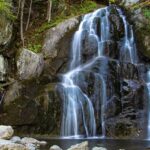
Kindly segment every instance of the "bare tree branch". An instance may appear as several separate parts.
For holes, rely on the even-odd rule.
[[[29,9],[28,18],[26,26],[26,31],[27,31],[29,24],[31,15],[32,5],[32,0],[30,0],[30,5]]]

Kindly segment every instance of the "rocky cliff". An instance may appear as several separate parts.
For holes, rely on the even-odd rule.
[[[15,47],[10,40],[14,40],[13,35],[14,30],[12,22],[1,16],[0,16],[3,25],[0,31],[0,45],[2,49],[0,57],[0,80],[2,87],[0,93],[1,98],[0,103],[0,124],[12,125],[18,133],[31,134],[35,133],[38,134],[46,134],[59,135],[60,127],[62,104],[61,99],[56,90],[56,84],[61,80],[61,74],[67,71],[69,61],[71,44],[74,33],[78,27],[79,24],[82,17],[73,17],[58,24],[57,26],[44,30],[42,47],[42,51],[39,54],[34,52],[29,49],[16,46],[17,41],[13,41]],[[141,10],[134,11],[125,11],[130,21],[134,26],[134,30],[136,35],[137,47],[139,57],[142,64],[135,65],[128,63],[123,64],[115,60],[119,54],[118,42],[124,33],[123,23],[114,10],[110,16],[110,20],[112,24],[111,32],[114,40],[105,43],[106,55],[111,58],[108,62],[109,72],[107,88],[110,89],[114,89],[114,91],[108,90],[107,93],[110,100],[107,105],[106,120],[107,135],[113,137],[126,137],[131,136],[138,137],[139,132],[141,136],[144,134],[142,130],[145,126],[147,120],[141,118],[145,118],[146,112],[146,104],[147,104],[145,92],[146,86],[144,80],[146,73],[146,68],[143,64],[148,64],[150,60],[149,45],[150,41],[149,32],[149,21],[143,14]],[[86,32],[85,37],[84,46],[85,50],[83,55],[85,61],[96,54],[94,52],[97,47],[95,47],[94,40],[86,38]],[[92,80],[91,74],[87,74],[86,80]],[[88,85],[89,93],[92,93],[91,85]],[[126,5],[131,4],[133,1],[129,1]],[[99,21],[95,20],[95,21],[98,25]],[[8,50],[11,46],[11,51]]]

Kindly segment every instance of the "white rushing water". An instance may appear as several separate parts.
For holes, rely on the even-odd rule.
[[[106,84],[107,70],[107,58],[104,54],[105,47],[104,46],[105,43],[111,40],[110,28],[110,24],[109,17],[110,11],[109,7],[106,7],[84,16],[80,24],[78,31],[75,33],[72,44],[72,49],[70,67],[69,72],[63,75],[63,79],[61,84],[63,93],[63,109],[61,129],[61,136],[71,136],[78,137],[81,135],[88,137],[99,136],[105,137],[106,133],[105,124],[105,107],[107,100]],[[123,21],[125,30],[125,36],[122,42],[120,56],[123,61],[128,61],[132,63],[136,63],[137,59],[136,58],[136,48],[134,44],[134,40],[132,27],[129,25],[120,9],[117,9],[119,14]],[[92,40],[96,41],[95,44],[97,47],[96,52],[90,56],[89,60],[84,61],[83,54],[85,50],[83,44],[87,35],[89,41]],[[101,128],[101,132],[99,134],[96,128]],[[93,76],[90,78],[92,81],[89,80],[89,76]],[[89,85],[91,81],[93,85]]]
[[[121,10],[122,9],[118,9],[117,7],[117,9],[119,13],[121,18],[122,18],[124,26],[125,31],[125,35],[121,46],[120,55],[120,60],[121,58],[124,62],[127,61],[128,61],[134,64],[138,62],[137,52],[136,47],[136,45],[133,32],[132,26],[127,22],[126,17]]]

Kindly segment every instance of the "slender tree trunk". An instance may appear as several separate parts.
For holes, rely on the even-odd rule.
[[[28,18],[26,26],[26,32],[29,26],[31,14],[32,8],[32,0],[30,0],[30,5],[29,9]]]
[[[18,18],[20,11],[21,4],[21,0],[19,0],[18,4],[17,17]]]
[[[23,45],[24,48],[24,33],[23,29],[24,29],[23,23],[24,17],[24,8],[25,0],[22,0],[21,3],[21,8],[20,21],[20,32],[21,38]]]
[[[47,15],[46,20],[47,18],[48,24],[51,20],[51,16],[52,6],[52,0],[48,0],[48,4]]]

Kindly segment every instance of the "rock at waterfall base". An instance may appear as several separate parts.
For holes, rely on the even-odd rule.
[[[42,145],[46,145],[48,143],[44,141],[39,141],[33,138],[25,137],[23,139],[22,137],[21,143],[24,144],[29,144]]]
[[[59,146],[55,145],[51,146],[49,150],[62,150]]]
[[[88,142],[86,141],[84,142],[83,142],[79,144],[74,145],[72,146],[68,149],[66,150],[89,150],[88,146]]]
[[[21,144],[17,144],[12,142],[8,140],[6,140],[0,139],[0,150],[31,150],[25,147],[25,146]]]
[[[0,128],[0,139],[9,139],[13,136],[14,132],[13,128],[11,126],[7,126],[1,125]]]
[[[108,150],[106,148],[102,147],[93,147],[92,150]]]

